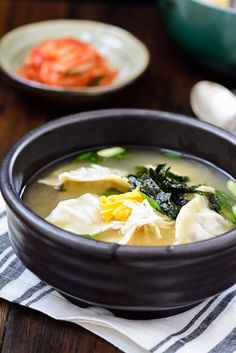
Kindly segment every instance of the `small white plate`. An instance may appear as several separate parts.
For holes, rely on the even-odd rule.
[[[131,83],[141,75],[147,67],[149,62],[149,54],[148,50],[144,44],[130,33],[120,28],[103,23],[84,20],[53,20],[29,24],[15,29],[3,36],[0,42],[0,67],[6,75],[16,82],[32,90],[63,95],[83,96],[88,98],[106,94],[119,90]],[[90,44],[98,50],[103,56],[107,58],[112,68],[118,69],[119,73],[113,83],[108,86],[103,87],[71,88],[55,87],[22,78],[17,73],[29,51],[45,39],[62,38],[64,37],[72,37],[81,40]]]

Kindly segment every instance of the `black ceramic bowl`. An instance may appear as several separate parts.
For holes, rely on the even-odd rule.
[[[15,145],[4,160],[1,171],[1,189],[6,202],[9,226],[9,234],[13,248],[26,267],[70,299],[84,305],[94,305],[101,306],[131,317],[163,316],[185,310],[207,298],[221,292],[235,283],[236,279],[236,229],[210,240],[184,245],[160,247],[122,246],[116,244],[99,242],[83,238],[55,227],[34,214],[25,206],[20,197],[22,189],[32,175],[45,165],[65,155],[87,148],[108,145],[135,145],[156,146],[186,152],[209,161],[236,177],[236,164],[234,158],[236,154],[236,140],[234,136],[220,129],[195,120],[174,114],[144,110],[122,110],[118,109],[90,112],[76,115],[53,121],[29,133]]]

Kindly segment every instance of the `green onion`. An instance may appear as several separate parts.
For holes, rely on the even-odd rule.
[[[172,158],[182,158],[183,156],[184,155],[180,152],[174,151],[164,151],[163,154],[165,157]]]
[[[112,187],[108,189],[103,193],[102,192],[102,196],[106,196],[106,197],[114,195],[118,195],[122,193],[121,191],[115,188],[112,188]]]
[[[235,204],[232,208],[232,211],[236,219],[236,206]]]
[[[218,198],[220,202],[221,209],[220,213],[227,219],[231,222],[234,223],[236,223],[236,201],[234,197],[230,194],[222,191],[217,190],[216,193]]]
[[[86,152],[79,155],[74,159],[75,161],[88,160],[93,156],[94,152],[89,151],[91,152]]]
[[[124,148],[120,147],[116,146],[118,147],[113,147],[104,149],[97,151],[91,151],[85,152],[77,156],[73,161],[74,162],[86,161],[86,160],[91,162],[97,164],[103,161],[104,159],[109,158],[119,158],[117,159],[125,158],[130,155],[130,152]]]
[[[162,213],[163,213],[161,209],[160,204],[154,199],[150,197],[144,193],[139,191],[139,192],[142,196],[142,197],[148,201],[151,206],[152,207]]]
[[[88,234],[80,234],[79,236],[89,239],[94,239],[95,241],[96,237],[100,234],[99,233],[97,234],[90,234],[92,235]]]
[[[236,199],[236,182],[235,182],[231,180],[229,180],[227,184],[228,189],[232,194]]]
[[[57,187],[55,188],[60,192],[65,192],[66,190],[64,186],[64,184],[62,184]]]
[[[73,161],[74,162],[86,161],[86,160],[91,162],[92,163],[99,164],[97,163],[102,162],[102,158],[97,155],[97,152],[93,151],[90,151],[83,153],[77,156]]]
[[[221,209],[221,215],[223,216],[232,223],[236,224],[234,223],[236,223],[236,218],[232,210],[232,208],[230,209],[226,207],[223,206]]]
[[[129,157],[132,153],[130,151],[126,150],[125,151],[115,156],[114,157],[114,158],[121,159]]]
[[[102,159],[98,156],[95,154],[93,155],[89,158],[89,160],[90,162],[96,164],[100,164],[98,163],[102,162]]]
[[[112,147],[110,148],[106,148],[98,151],[97,154],[100,157],[105,158],[109,158],[116,157],[124,153],[125,151],[126,153],[126,149],[122,147]]]

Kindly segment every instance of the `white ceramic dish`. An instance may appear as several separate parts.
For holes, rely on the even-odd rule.
[[[52,20],[25,25],[17,28],[4,35],[0,42],[0,66],[4,73],[13,80],[18,83],[29,89],[44,93],[90,97],[102,95],[119,90],[131,83],[141,75],[147,67],[149,62],[149,54],[148,50],[144,44],[130,33],[120,28],[103,23],[84,20]],[[103,87],[71,88],[54,87],[28,80],[20,77],[17,73],[29,51],[43,40],[53,38],[61,37],[73,37],[88,43],[94,47],[103,55],[107,58],[112,68],[118,69],[119,73],[117,77],[111,85]]]

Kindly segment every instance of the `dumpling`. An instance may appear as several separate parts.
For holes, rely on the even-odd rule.
[[[87,193],[75,199],[71,199],[59,202],[55,209],[52,211],[46,219],[49,222],[63,229],[77,234],[86,235],[94,235],[105,231],[109,229],[116,229],[120,228],[124,224],[121,222],[113,222],[107,223],[103,221],[103,219],[99,213],[99,207],[100,205],[99,198],[89,193]]]
[[[140,228],[144,228],[144,231],[154,233],[157,238],[161,238],[161,228],[167,227],[174,222],[166,221],[165,217],[161,216],[152,208],[147,200],[145,200],[141,203],[136,203],[129,201],[125,201],[124,204],[132,209],[131,214],[121,229],[121,233],[124,235],[119,244],[125,244],[129,243],[136,230]]]
[[[88,167],[81,167],[77,169],[66,172],[64,172],[57,174],[53,173],[48,177],[44,179],[40,179],[39,182],[47,185],[57,187],[67,182],[74,182],[78,183],[85,182],[96,182],[96,183],[100,182],[109,183],[106,187],[118,187],[120,191],[127,191],[130,187],[128,180],[125,176],[126,172],[115,169],[100,166],[100,165],[93,164]]]
[[[106,231],[110,229],[117,230],[120,237],[119,244],[128,244],[131,238],[137,229],[143,228],[147,232],[151,231],[153,233],[159,238],[161,237],[161,228],[167,226],[171,223],[154,211],[146,199],[141,202],[137,202],[125,201],[125,205],[131,209],[131,213],[126,221],[112,221],[106,222],[101,215],[101,206],[99,197],[88,193],[74,199],[61,201],[45,220],[65,230],[81,235],[95,235]]]
[[[189,243],[208,239],[217,236],[226,232],[232,228],[230,222],[226,221],[221,215],[214,211],[209,208],[205,197],[197,195],[190,201],[182,207],[176,219],[175,230],[176,244]]]

